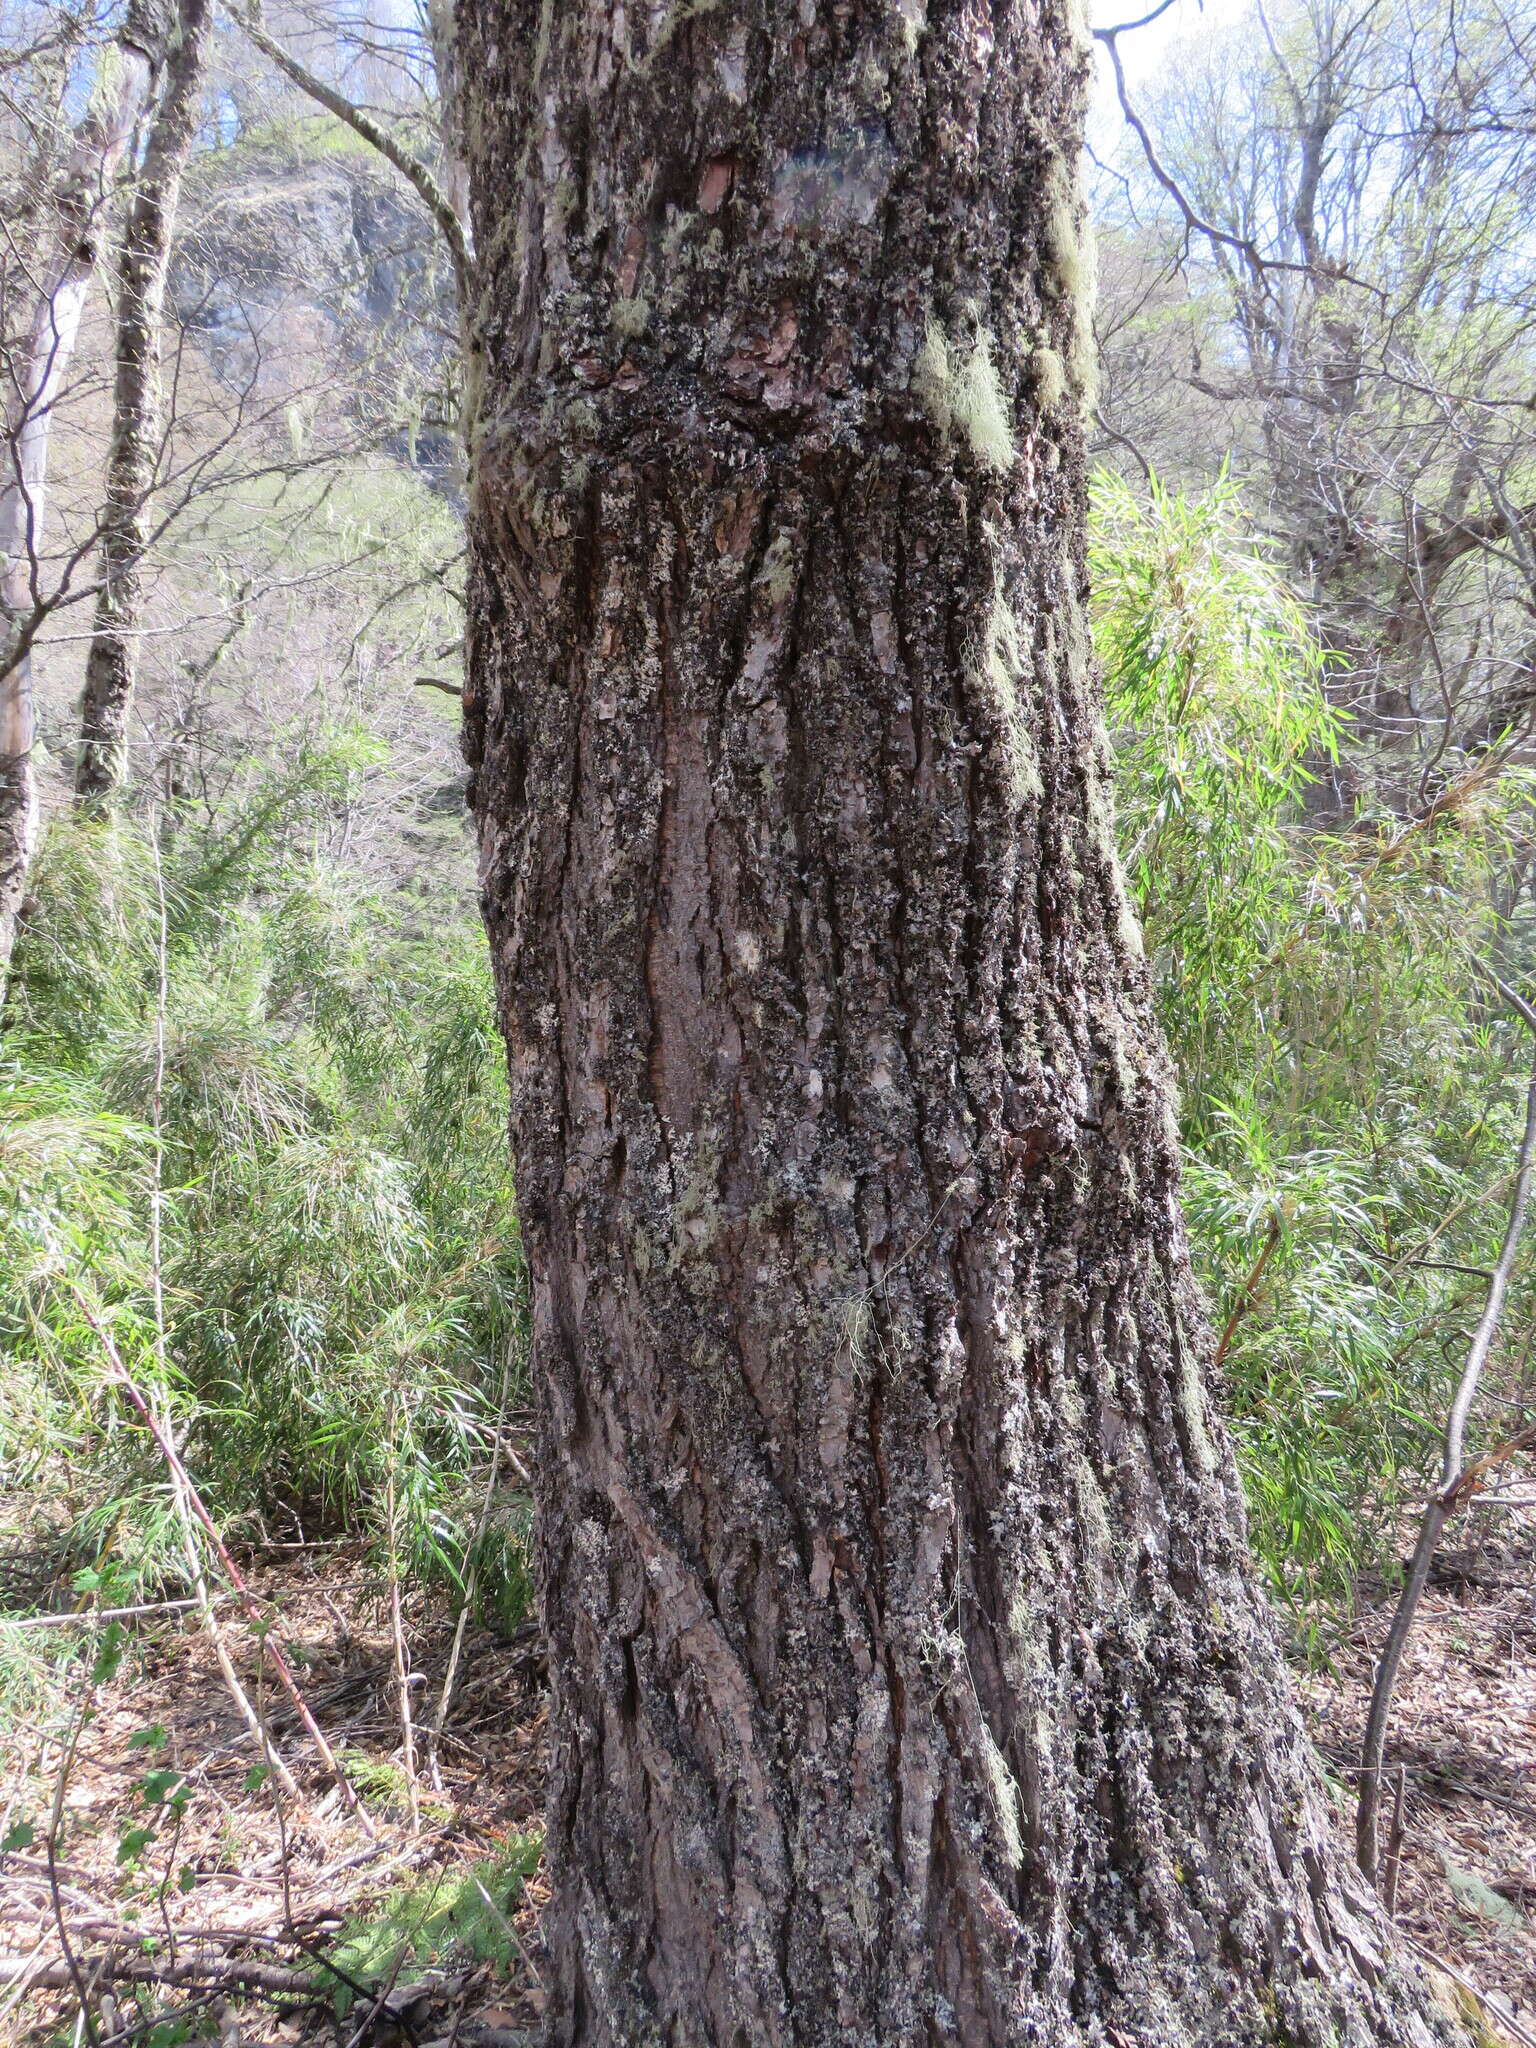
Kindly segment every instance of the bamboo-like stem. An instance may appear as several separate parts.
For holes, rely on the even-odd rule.
[[[434,1790],[443,1791],[438,1749],[450,1705],[478,1574],[480,1547],[493,1502],[501,1459],[504,1454],[526,1483],[531,1483],[525,1468],[504,1441],[504,1425],[498,1427],[492,1445],[490,1466],[470,1547],[464,1587],[444,1679],[430,1732],[430,1769]],[[504,1356],[499,1401],[500,1410],[505,1410],[512,1362],[510,1344]]]
[[[439,1746],[450,1704],[478,1575],[479,1551],[492,1504],[501,1455],[501,1434],[499,1430],[493,1442],[490,1468],[471,1542],[464,1586],[443,1683],[428,1736],[430,1773],[435,1791],[443,1791],[439,1759]]]
[[[110,1332],[80,1288],[72,1289],[86,1321],[106,1353],[117,1383],[147,1426],[171,1472],[174,1481],[185,1489],[185,1502],[199,1524],[249,1620],[256,1627],[261,1647],[301,1722],[336,1783],[343,1801],[371,1840],[378,1834],[306,1702],[284,1653],[272,1637],[260,1604],[243,1578],[182,1461],[151,1406],[130,1375]]]
[[[402,1744],[402,1765],[406,1777],[413,1835],[420,1830],[420,1799],[416,1768],[415,1739],[410,1697],[410,1667],[404,1632],[400,1585],[397,1505],[394,1462],[397,1419],[393,1401],[389,1413],[390,1450],[386,1478],[386,1502],[389,1600]]]
[[[1223,1330],[1214,1355],[1213,1364],[1218,1367],[1224,1364],[1240,1321],[1253,1306],[1265,1273],[1282,1236],[1282,1223],[1278,1211],[1271,1215],[1263,1244],[1240,1290]]]
[[[155,1052],[151,1105],[154,1168],[150,1209],[151,1271],[156,1365],[163,1387],[167,1359],[163,1275],[164,1132],[163,1113],[168,983],[168,920],[157,820],[152,812],[148,825],[157,900],[157,994],[155,1016]],[[243,1686],[228,1649],[209,1587],[183,1467],[179,1460],[171,1465],[172,1498],[198,1612],[228,1693],[283,1791],[302,1804],[302,1795],[265,1722]],[[173,1440],[169,1415],[162,1419],[167,1443]]]
[[[61,1751],[49,1818],[46,1842],[46,1865],[50,1900],[69,1979],[80,2001],[80,2023],[92,2048],[96,2048],[96,2033],[89,2009],[88,1990],[70,1940],[61,1898],[58,1871],[58,1839],[63,1817],[68,1783],[83,1731],[92,1713],[89,1694],[77,1710],[69,1736]]]

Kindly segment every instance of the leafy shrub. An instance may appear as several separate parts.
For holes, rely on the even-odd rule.
[[[0,1418],[0,1482],[16,1522],[56,1550],[58,1571],[109,1550],[146,1584],[177,1578],[184,1569],[161,1459],[114,1382],[100,1330],[171,1422],[202,1492],[232,1534],[254,1536],[293,1518],[384,1533],[408,1571],[459,1577],[478,1513],[488,1446],[523,1369],[522,1272],[505,1139],[505,1094],[482,934],[467,904],[444,902],[430,941],[408,933],[397,900],[371,893],[354,868],[315,850],[327,818],[369,756],[365,739],[306,734],[281,765],[249,770],[214,817],[54,822],[36,878],[38,905],[17,958],[0,1091],[0,1355],[9,1393]],[[520,1542],[482,1545],[482,1597],[500,1613],[527,1600]]]
[[[1366,1562],[1383,1560],[1397,1505],[1424,1482],[1502,1227],[1529,1052],[1508,1020],[1490,1014],[1476,956],[1519,961],[1525,936],[1500,910],[1491,886],[1530,797],[1518,772],[1494,781],[1450,763],[1456,796],[1406,824],[1365,795],[1347,831],[1319,831],[1303,814],[1307,782],[1347,731],[1326,699],[1326,675],[1304,613],[1242,527],[1241,505],[1229,484],[1194,502],[1156,488],[1140,503],[1120,480],[1100,479],[1094,512],[1095,634],[1120,772],[1118,800],[1129,886],[1144,922],[1160,1011],[1180,1066],[1188,1212],[1197,1262],[1212,1306],[1225,1404],[1236,1431],[1261,1559],[1287,1599],[1346,1592]],[[1536,1332],[1536,1303],[1524,1269],[1515,1288],[1502,1351],[1515,1358]]]

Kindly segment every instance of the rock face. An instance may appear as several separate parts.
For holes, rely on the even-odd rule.
[[[374,445],[409,462],[451,494],[460,484],[453,375],[455,322],[451,281],[429,222],[413,195],[361,145],[340,147],[329,133],[323,150],[241,144],[200,158],[191,176],[170,286],[170,309],[223,384],[284,418],[295,443],[301,446],[320,414],[362,430]]]

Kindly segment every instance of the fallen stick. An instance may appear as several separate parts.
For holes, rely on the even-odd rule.
[[[95,1608],[60,1614],[48,1614],[18,1618],[0,1618],[0,1628],[23,1630],[119,1621],[134,1618],[170,1614],[200,1608],[201,1602],[194,1597],[107,1609]],[[212,1596],[215,1601],[225,1601],[235,1596],[227,1593]]]
[[[174,1985],[228,1984],[322,2003],[327,1995],[312,1972],[235,1959],[222,1955],[181,1954],[175,1962],[128,1952],[109,1951],[82,1959],[82,1967],[97,1981]],[[63,1960],[33,1971],[30,1958],[0,1957],[0,1984],[11,1984],[24,1975],[29,1989],[72,1989],[76,1982]]]
[[[1536,2048],[1536,2037],[1510,2013],[1492,2003],[1471,1978],[1445,1958],[1424,1946],[1409,1933],[1400,1929],[1397,1937],[1404,1941],[1426,1961],[1466,1991],[1492,2022],[1527,2048]]]

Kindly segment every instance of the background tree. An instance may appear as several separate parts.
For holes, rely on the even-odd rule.
[[[642,17],[462,0],[455,56],[483,291],[475,311],[486,364],[474,430],[469,743],[494,962],[510,1054],[519,1200],[533,1281],[541,1563],[552,1672],[551,2039],[563,2042],[1429,2041],[1427,2006],[1333,1853],[1268,1620],[1249,1577],[1233,1464],[1202,1382],[1207,1345],[1179,1221],[1172,1094],[1116,850],[1086,632],[1081,404],[1089,336],[1076,155],[1087,54],[1067,9],[683,9]]]
[[[212,24],[207,0],[180,0],[168,52],[164,88],[154,112],[122,241],[119,261],[113,422],[100,536],[101,588],[82,694],[74,789],[80,798],[98,802],[120,784],[125,771],[126,730],[135,679],[151,496],[161,454],[163,306],[182,176],[197,135]]]
[[[116,40],[102,45],[88,104],[60,165],[33,166],[32,176],[46,181],[46,197],[32,210],[30,246],[15,246],[4,295],[5,473],[0,479],[0,979],[9,961],[37,836],[39,809],[34,762],[33,642],[56,594],[43,586],[42,556],[49,455],[55,408],[74,357],[81,319],[107,230],[116,169],[157,82],[169,20],[158,0],[132,0]]]
[[[1204,448],[1226,449],[1255,492],[1337,663],[1331,688],[1375,749],[1348,748],[1330,785],[1335,816],[1367,787],[1404,815],[1420,811],[1463,771],[1529,741],[1536,606],[1536,500],[1529,402],[1536,383],[1529,211],[1536,192],[1536,33],[1523,12],[1492,0],[1454,8],[1312,0],[1280,11],[1261,5],[1181,51],[1163,81],[1133,104],[1145,142],[1127,137],[1127,185],[1106,181],[1102,195],[1118,246],[1103,418],[1173,480],[1210,470],[1179,421],[1205,420]]]

